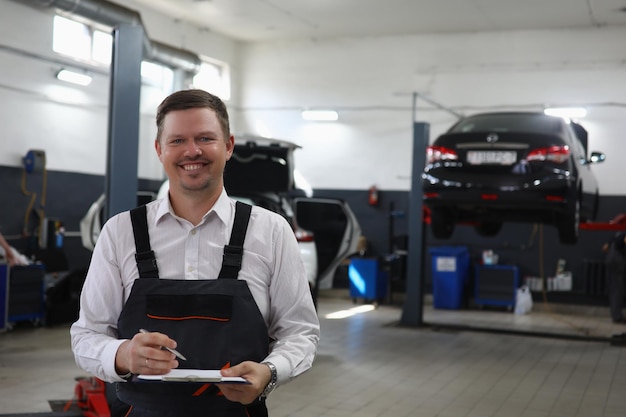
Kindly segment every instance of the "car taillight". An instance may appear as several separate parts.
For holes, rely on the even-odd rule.
[[[313,242],[314,240],[314,235],[312,232],[301,229],[296,229],[294,232],[296,238],[298,242]]]
[[[550,146],[552,147],[534,149],[529,152],[526,159],[530,162],[535,161],[541,161],[539,162],[547,161],[557,163],[559,164],[567,161],[569,157],[570,152],[568,146]]]
[[[440,161],[454,161],[458,160],[458,156],[456,152],[452,149],[444,147],[438,146],[428,146],[426,150],[426,163],[429,164]]]

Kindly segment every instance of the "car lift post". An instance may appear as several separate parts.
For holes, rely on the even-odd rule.
[[[443,110],[461,119],[463,115],[436,102],[425,95],[414,92],[412,96],[413,136],[413,156],[411,189],[409,199],[409,226],[407,260],[407,271],[406,296],[400,323],[409,326],[423,326],[423,294],[425,271],[425,259],[426,237],[424,222],[422,177],[426,160],[426,150],[429,143],[430,124],[416,121],[417,103],[418,97],[439,109]]]
[[[411,190],[409,200],[407,263],[406,296],[400,321],[401,325],[414,326],[423,326],[423,292],[425,235],[423,216],[423,202],[421,180],[425,165],[426,148],[429,141],[429,124],[413,121],[413,157]]]

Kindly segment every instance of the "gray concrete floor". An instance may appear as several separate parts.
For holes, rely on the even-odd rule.
[[[517,316],[508,311],[480,310],[439,310],[426,305],[424,309],[424,326],[414,327],[399,326],[402,305],[381,305],[369,311],[357,312],[363,306],[344,296],[322,294],[319,304],[322,335],[317,359],[312,369],[299,378],[275,391],[268,401],[271,417],[387,417],[421,416],[429,417],[624,417],[626,411],[626,348],[608,342],[612,336],[626,332],[626,326],[610,323],[608,312],[586,309],[556,313],[551,306],[536,305],[531,315]],[[77,376],[86,376],[74,363],[69,343],[69,324],[52,327],[17,326],[13,331],[0,334],[0,413],[28,413],[51,410],[47,400],[71,399]],[[344,318],[329,318],[329,314],[338,311],[348,312]],[[519,331],[530,335],[506,334]]]

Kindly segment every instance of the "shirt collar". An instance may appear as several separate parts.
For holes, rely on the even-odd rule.
[[[225,224],[228,224],[233,212],[233,206],[230,199],[227,194],[225,189],[223,188],[221,193],[214,205],[203,217],[203,222],[211,212],[215,212],[216,216]],[[173,217],[177,217],[172,210],[168,195],[159,201],[155,219],[155,224],[158,224],[165,216],[169,215]]]
[[[225,189],[222,189],[220,196],[214,205],[211,211],[204,216],[204,218],[212,211],[214,211],[220,220],[226,225],[230,221],[233,211],[233,206],[231,201],[227,194]]]

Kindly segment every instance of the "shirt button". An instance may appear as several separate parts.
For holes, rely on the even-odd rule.
[[[188,267],[188,272],[193,272],[194,268],[191,266]]]
[[[193,229],[191,232],[192,235],[195,235],[196,233],[196,229]]]

